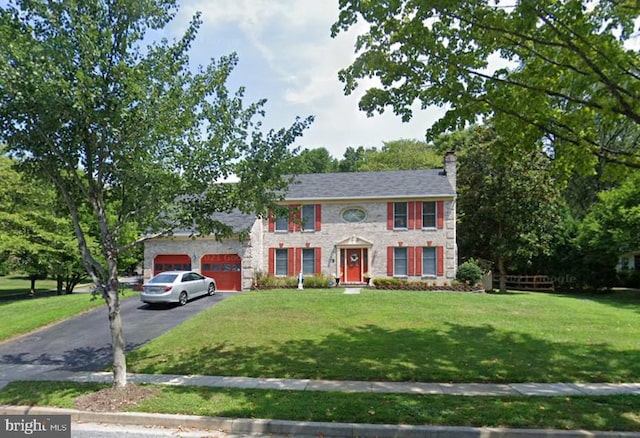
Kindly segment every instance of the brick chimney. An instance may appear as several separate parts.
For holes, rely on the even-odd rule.
[[[456,178],[456,170],[457,166],[455,152],[451,151],[445,154],[444,161],[444,172],[452,187],[455,193],[457,191]]]

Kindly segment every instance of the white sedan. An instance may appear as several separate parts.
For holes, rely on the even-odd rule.
[[[204,295],[214,295],[216,291],[216,285],[214,280],[192,271],[166,271],[156,275],[143,285],[143,289],[140,295],[141,301],[148,304],[161,303],[177,303],[182,306],[186,304],[189,300]]]

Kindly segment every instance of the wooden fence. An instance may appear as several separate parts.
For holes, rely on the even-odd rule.
[[[506,285],[507,289],[534,291],[554,291],[554,286],[553,281],[547,275],[528,275],[522,276],[508,275],[506,278]],[[495,289],[499,288],[499,275],[494,275],[493,280],[493,285]]]

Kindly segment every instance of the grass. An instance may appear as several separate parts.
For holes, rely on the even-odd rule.
[[[205,311],[157,339],[128,355],[129,372],[371,380],[446,382],[611,382],[640,380],[640,294],[631,292],[594,295],[572,295],[527,293],[491,294],[362,291],[361,295],[345,295],[337,290],[273,291],[238,294]],[[244,418],[265,418],[301,421],[352,422],[362,423],[640,431],[640,397],[634,395],[551,397],[474,397],[439,395],[348,393],[163,386],[157,395],[130,409],[134,411]],[[66,382],[13,382],[0,392],[0,404],[53,406],[73,408],[75,398],[108,386],[103,384]]]
[[[25,294],[29,293],[31,285],[28,277],[20,276],[0,276],[0,296],[4,295]],[[36,292],[43,292],[56,289],[56,281],[53,279],[46,279],[44,280],[37,280],[35,284],[36,288]]]
[[[240,418],[262,418],[322,422],[349,422],[383,424],[482,426],[492,427],[574,429],[632,431],[640,431],[640,397],[629,395],[598,397],[475,397],[436,395],[374,394],[228,389],[163,386],[158,394],[131,409],[140,412],[146,412]],[[103,384],[66,382],[11,382],[0,394],[0,404],[23,405],[43,405],[74,409],[75,397],[94,392],[107,386]]]
[[[620,382],[640,380],[640,294],[631,292],[596,295],[569,295],[530,293],[492,294],[414,292],[364,290],[360,295],[344,295],[340,289],[324,290],[250,292],[234,296],[207,310],[159,338],[128,355],[129,372],[149,373],[394,381],[504,383],[527,382]]]
[[[27,277],[19,275],[9,275],[7,276],[0,276],[0,297],[4,295],[12,295],[27,294],[30,292],[31,284],[30,279]],[[38,280],[35,283],[36,294],[56,289],[57,285],[55,279],[48,279]]]

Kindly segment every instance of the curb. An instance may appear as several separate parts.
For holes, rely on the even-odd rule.
[[[233,434],[278,435],[289,435],[297,437],[327,437],[344,438],[348,437],[403,438],[548,438],[552,437],[573,438],[640,438],[640,433],[632,432],[537,429],[509,429],[503,428],[440,426],[420,426],[377,424],[316,422],[258,419],[229,418],[185,415],[154,414],[130,412],[96,412],[57,408],[26,406],[0,406],[0,415],[69,415],[72,422],[80,422],[124,425],[178,427],[215,430]]]

